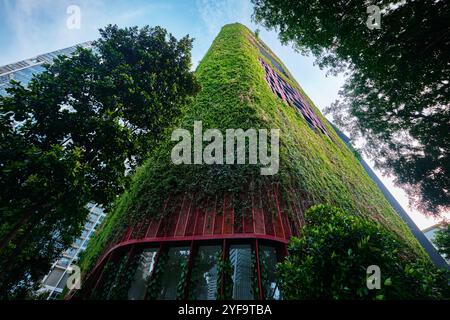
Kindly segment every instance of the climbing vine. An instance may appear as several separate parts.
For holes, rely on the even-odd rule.
[[[251,257],[251,264],[252,268],[251,279],[252,286],[251,287],[251,291],[254,298],[255,299],[259,299],[259,287],[258,283],[257,266],[257,262],[256,255],[254,250],[252,250]]]
[[[275,293],[278,288],[278,282],[272,289],[271,284],[269,277],[270,269],[270,268],[267,262],[268,257],[268,253],[260,248],[259,255],[260,264],[261,282],[262,288],[264,295],[264,299],[267,300],[273,300],[275,297]],[[273,265],[273,271],[275,274],[276,265]]]
[[[161,279],[164,272],[167,271],[166,268],[168,260],[168,256],[167,252],[160,252],[159,254],[158,261],[153,271],[152,276],[148,280],[147,287],[146,300],[154,300],[158,299],[162,289],[161,284]]]
[[[219,252],[216,257],[218,273],[216,300],[231,300],[233,295],[233,276],[234,268],[231,262],[227,256],[223,261],[222,259],[222,252]],[[223,285],[223,295],[221,289]]]
[[[118,281],[110,298],[111,299],[120,300],[124,300],[128,299],[128,292],[130,288],[136,272],[139,265],[140,257],[139,255],[134,255],[128,259],[131,259],[131,261],[124,260],[117,271],[118,275]]]
[[[189,263],[188,259],[184,259],[186,260],[181,261],[181,271],[177,287],[177,299],[182,301],[185,297],[185,291],[187,279],[188,271],[188,267]]]
[[[101,282],[97,288],[95,288],[91,294],[91,298],[95,300],[97,300],[106,299],[115,279],[115,273],[111,272],[114,270],[115,264],[113,261],[108,261],[103,268]]]
[[[127,227],[147,218],[169,214],[161,210],[169,195],[175,204],[185,193],[193,196],[193,203],[205,203],[204,199],[216,199],[220,202],[225,194],[229,194],[238,218],[251,206],[252,194],[270,186],[279,186],[282,200],[287,204],[301,204],[307,207],[317,203],[327,203],[352,212],[379,223],[389,230],[413,252],[420,257],[427,256],[408,228],[388,203],[379,189],[366,173],[355,156],[345,145],[288,72],[279,76],[302,94],[325,126],[331,138],[312,130],[300,114],[293,108],[287,105],[273,93],[264,78],[265,74],[258,57],[272,66],[272,62],[262,55],[253,42],[263,43],[253,35],[251,31],[239,24],[224,26],[195,72],[202,89],[191,105],[187,106],[174,126],[165,130],[166,140],[156,147],[144,165],[138,169],[127,192],[119,198],[98,233],[91,241],[80,263],[83,270],[90,270],[106,247],[116,236],[124,233]],[[260,176],[261,165],[173,165],[170,157],[174,142],[170,139],[173,129],[181,127],[193,133],[193,122],[199,120],[203,121],[203,131],[212,128],[223,130],[230,128],[280,129],[280,169],[278,174],[273,176]],[[263,195],[261,204],[273,212],[272,203]],[[275,56],[274,61],[287,70]],[[288,207],[286,213],[294,214]],[[250,195],[243,198],[243,194]]]

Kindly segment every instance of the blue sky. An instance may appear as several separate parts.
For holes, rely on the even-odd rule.
[[[222,26],[227,23],[240,22],[248,26],[251,30],[260,29],[260,37],[280,58],[316,105],[320,110],[332,103],[338,97],[338,92],[344,81],[343,76],[326,76],[326,70],[321,70],[313,64],[314,58],[300,55],[289,46],[282,46],[275,31],[270,32],[253,24],[251,17],[253,9],[250,0],[0,0],[0,66],[32,57],[36,55],[70,46],[82,42],[98,38],[98,29],[109,24],[116,24],[121,27],[129,26],[160,25],[179,38],[187,34],[194,38],[193,61],[194,67],[201,60]],[[395,187],[390,178],[382,177],[383,181],[419,226],[423,228],[434,222],[407,208],[408,201],[403,191]],[[77,5],[81,11],[81,29],[67,29],[66,22],[69,17],[66,9],[71,5]]]
[[[98,29],[110,23],[125,26],[161,25],[178,37],[188,34],[195,39],[193,53],[193,64],[198,64],[222,26],[227,23],[238,22],[244,23],[252,30],[258,28],[251,20],[252,6],[249,0],[0,0],[0,65],[11,63],[43,53],[59,49],[82,42],[98,38]],[[327,106],[336,98],[338,91],[343,82],[343,78],[325,77],[325,72],[313,66],[313,58],[303,57],[295,52],[289,47],[282,47],[275,32],[268,32],[261,28],[261,37],[279,56],[320,109]],[[81,11],[81,26],[79,30],[66,28],[66,22],[69,16],[66,11],[69,5],[78,5]]]

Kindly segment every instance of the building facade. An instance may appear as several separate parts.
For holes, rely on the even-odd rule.
[[[67,48],[39,55],[32,58],[0,67],[0,95],[6,95],[6,89],[9,85],[10,81],[14,80],[23,84],[21,85],[27,85],[35,74],[45,71],[44,64],[51,64],[56,57],[60,55],[71,56],[75,51],[78,46],[72,46]],[[90,41],[77,45],[86,48],[91,48],[92,44]]]
[[[378,222],[390,231],[398,234],[415,254],[424,257],[425,253],[411,231],[355,156],[303,91],[284,65],[262,41],[242,24],[224,26],[195,72],[203,88],[190,106],[183,111],[179,126],[192,133],[195,121],[202,121],[203,127],[224,131],[228,129],[280,129],[279,174],[262,176],[257,166],[222,163],[219,158],[212,164],[175,164],[170,161],[174,143],[169,137],[134,177],[129,191],[122,196],[90,244],[80,263],[83,274],[82,289],[68,293],[68,299],[194,299],[203,300],[226,299],[250,300],[255,299],[283,299],[277,284],[276,266],[287,254],[287,245],[291,236],[301,236],[305,210],[316,204],[330,203]]]
[[[55,262],[51,268],[50,272],[44,277],[42,290],[48,293],[48,299],[54,299],[64,289],[68,275],[68,268],[78,260],[80,253],[86,249],[88,242],[99,225],[103,220],[105,216],[105,212],[102,208],[95,204],[90,203],[87,206],[89,214],[81,235],[72,245],[69,249],[64,252],[60,259]],[[0,67],[0,95],[7,95],[6,89],[10,85],[10,81],[14,80],[26,86],[31,80],[34,75],[45,71],[44,64],[51,64],[55,58],[61,55],[70,56],[75,52],[77,46],[74,46],[40,55],[33,58],[10,64]],[[79,45],[84,48],[92,48],[92,42],[86,42]]]
[[[434,248],[438,249],[438,248],[435,243],[436,232],[445,229],[445,224],[441,223],[437,223],[435,224],[422,230],[423,233],[429,242],[432,244]],[[446,263],[450,266],[450,257],[446,257],[443,253],[441,258],[445,259]]]
[[[68,277],[72,273],[70,269],[72,265],[76,265],[81,254],[87,247],[89,241],[97,229],[104,219],[106,215],[103,209],[99,206],[90,202],[87,206],[89,212],[88,217],[81,234],[79,238],[77,238],[70,248],[63,252],[62,256],[53,264],[48,274],[43,278],[42,283],[43,288],[41,290],[48,293],[48,299],[52,300],[57,298],[63,291],[66,285]]]

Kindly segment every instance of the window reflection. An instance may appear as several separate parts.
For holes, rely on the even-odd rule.
[[[64,257],[62,258],[58,261],[58,265],[63,267],[67,267],[68,266],[70,261],[69,260],[68,258]]]
[[[218,274],[217,263],[221,250],[221,246],[200,246],[195,260],[191,276],[190,294],[190,298],[201,300],[215,300],[216,298]]]
[[[257,253],[251,243],[256,241],[252,239],[245,242],[230,241],[227,254],[223,255],[222,248],[224,244],[218,241],[213,243],[200,241],[192,243],[195,249],[191,258],[190,246],[182,246],[172,247],[168,244],[164,244],[164,249],[158,256],[159,250],[155,246],[143,248],[137,256],[126,255],[124,262],[128,261],[129,267],[125,268],[117,268],[112,272],[108,269],[109,261],[104,267],[104,275],[95,293],[94,297],[113,298],[119,297],[116,287],[121,287],[120,298],[127,298],[131,300],[155,299],[160,300],[190,299],[195,300],[211,300],[222,299],[251,300],[260,298],[260,287],[263,299],[276,300],[282,299],[282,294],[277,284],[276,267],[278,260],[279,244],[271,241],[261,241],[265,245],[260,245]],[[61,258],[60,264],[69,263]],[[259,273],[256,265],[259,260]],[[128,272],[129,276],[122,276]]]
[[[229,255],[231,263],[233,267],[233,293],[232,298],[236,300],[253,300],[254,298],[252,292],[252,254],[251,245],[234,245],[230,246]]]
[[[128,299],[133,300],[143,300],[145,297],[148,279],[152,272],[155,264],[155,258],[158,250],[155,248],[150,249],[146,249],[141,253],[138,266],[133,280],[130,288],[128,292]]]
[[[259,248],[259,256],[260,262],[261,280],[262,288],[264,292],[265,299],[270,300],[278,300],[281,298],[279,289],[276,280],[276,273],[277,255],[276,248],[271,246],[267,246],[261,245]]]
[[[81,246],[83,242],[83,240],[79,238],[77,240],[76,238],[75,244],[77,247],[81,247]]]
[[[161,284],[162,288],[158,299],[165,300],[175,300],[177,297],[177,292],[178,284],[185,270],[188,260],[190,251],[188,247],[174,247],[170,248],[167,254],[167,260],[161,280]]]

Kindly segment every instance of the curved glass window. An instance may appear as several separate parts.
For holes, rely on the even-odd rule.
[[[265,300],[280,300],[280,291],[276,279],[277,252],[275,247],[262,245],[259,248],[260,269],[261,275],[261,284]]]
[[[145,299],[148,280],[154,268],[156,255],[157,255],[158,249],[154,248],[146,249],[141,253],[136,271],[128,293],[128,300],[141,300]]]
[[[135,300],[151,299],[162,300],[188,299],[193,300],[209,300],[224,299],[247,300],[260,299],[277,300],[282,298],[277,282],[276,273],[276,267],[282,248],[283,244],[266,240],[259,243],[257,239],[240,239],[236,240],[182,242],[187,246],[177,245],[163,244],[161,250],[154,247],[161,244],[154,242],[134,255],[129,250],[133,250],[131,246],[128,250],[124,250],[118,252],[122,258],[115,256],[103,268],[103,272],[99,273],[101,279],[89,294],[95,298],[106,299],[117,298]],[[113,265],[115,272],[109,270]],[[125,276],[129,272],[131,277]],[[227,252],[222,252],[225,247]]]
[[[159,295],[159,299],[164,300],[173,300],[177,299],[178,293],[178,285],[180,280],[183,275],[183,278],[187,269],[187,265],[190,252],[189,247],[173,247],[168,250],[167,256],[167,261],[164,268],[165,272],[162,274],[161,283],[161,291]]]
[[[229,257],[231,264],[233,268],[233,291],[232,298],[236,300],[252,300],[254,299],[252,291],[252,275],[253,271],[252,258],[252,252],[251,245],[243,244],[241,245],[231,245],[229,251]]]
[[[201,300],[216,300],[218,273],[217,263],[221,257],[221,246],[210,246],[200,246],[194,261],[194,265],[193,265],[190,283],[190,294],[189,298]]]

